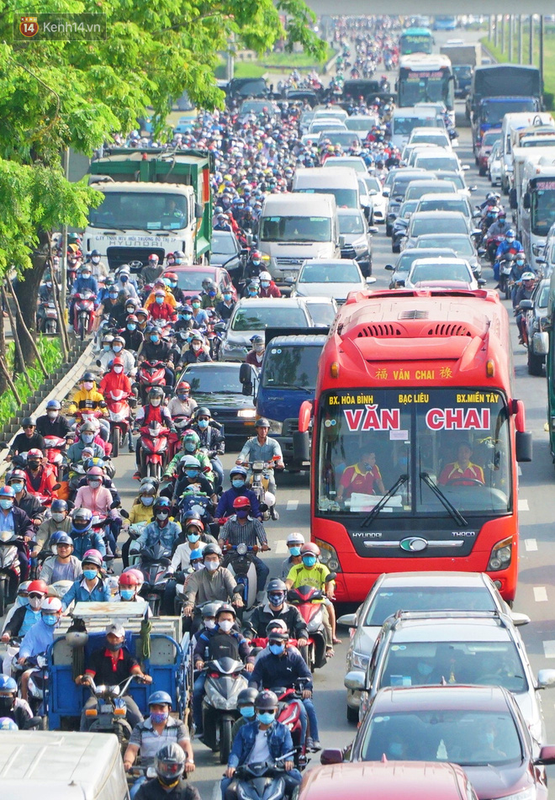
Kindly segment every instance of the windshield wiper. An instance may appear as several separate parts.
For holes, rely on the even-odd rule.
[[[409,478],[408,474],[401,474],[397,480],[393,485],[374,507],[361,524],[361,527],[367,527],[378,515],[386,504],[401,486],[408,482]]]
[[[309,394],[313,394],[315,390],[311,389],[301,386],[293,384],[278,384],[268,383],[265,388],[295,389],[299,390]]]
[[[464,526],[468,525],[467,521],[453,504],[448,499],[441,490],[437,484],[433,480],[427,472],[420,472],[420,477],[426,484],[440,501],[446,510],[448,510],[451,515],[459,525]]]

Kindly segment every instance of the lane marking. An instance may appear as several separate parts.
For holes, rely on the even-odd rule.
[[[530,552],[533,551],[537,551],[538,549],[537,540],[533,538],[527,538],[529,539],[524,539],[524,543],[526,551]]]
[[[291,499],[287,501],[286,508],[288,511],[292,511],[297,509],[298,507],[299,502],[300,501]]]
[[[533,587],[534,597],[536,602],[547,602],[548,598],[546,589],[543,585],[539,587]]]
[[[555,658],[555,640],[547,640],[543,642],[544,654],[545,658]]]
[[[274,551],[276,555],[286,555],[288,551],[287,547],[286,540],[278,540],[275,547],[275,551]]]
[[[524,498],[519,498],[518,501],[518,511],[529,511],[529,507],[528,500]]]

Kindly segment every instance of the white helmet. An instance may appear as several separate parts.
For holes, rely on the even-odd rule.
[[[271,281],[271,274],[267,271],[262,271],[259,275],[259,280],[262,281]]]
[[[61,600],[57,597],[46,597],[42,600],[41,607],[41,611],[45,611],[49,612],[54,613],[58,612],[62,610],[62,604]]]
[[[305,538],[302,533],[298,532],[291,532],[288,536],[286,541],[287,545],[292,544],[305,544]]]

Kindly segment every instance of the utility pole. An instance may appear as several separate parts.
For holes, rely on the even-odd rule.
[[[501,52],[504,53],[505,51],[505,15],[501,15]]]
[[[66,311],[67,275],[67,260],[68,238],[68,227],[64,224],[62,227],[62,251],[60,263],[60,301],[61,313],[65,315]],[[65,148],[62,153],[62,165],[66,179],[69,180],[69,148]],[[65,325],[65,320],[60,320],[60,325]]]
[[[534,15],[530,13],[529,20],[529,65],[533,65],[533,50],[534,28]]]
[[[514,16],[512,13],[509,17],[509,41],[508,54],[509,62],[513,62],[514,38]]]
[[[523,15],[519,15],[518,18],[518,63],[522,65],[523,57]]]
[[[544,26],[544,14],[540,15],[539,40],[539,66],[540,76],[542,91],[543,93],[544,71],[544,35],[545,31]]]
[[[497,13],[494,17],[494,45],[497,49],[499,37],[498,34],[498,17]]]

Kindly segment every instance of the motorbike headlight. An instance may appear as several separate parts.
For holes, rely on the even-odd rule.
[[[331,572],[340,572],[341,568],[339,558],[335,549],[328,543],[315,538],[315,542],[321,551],[320,561],[326,565]]]
[[[245,408],[238,410],[237,414],[238,418],[243,419],[254,419],[256,416],[256,408]]]
[[[512,537],[508,537],[493,545],[487,567],[487,571],[497,571],[508,568],[512,559],[512,549],[513,541]]]
[[[278,435],[282,434],[283,428],[283,423],[279,421],[275,420],[269,419],[270,428],[269,429],[269,433]]]
[[[236,704],[236,700],[230,700],[219,695],[215,693],[213,693],[210,698],[210,704],[216,708],[222,710],[226,710],[229,708],[234,708]]]
[[[364,654],[353,651],[352,654],[352,667],[357,669],[366,670],[369,660],[369,656]]]

